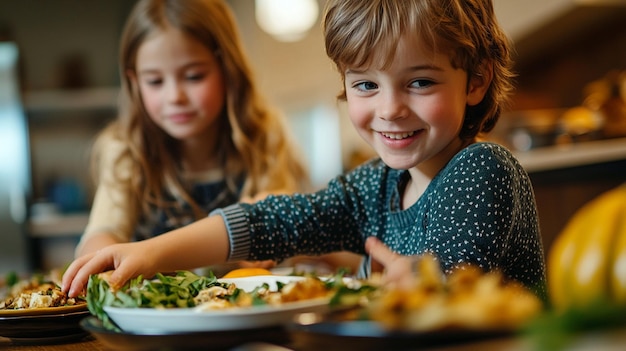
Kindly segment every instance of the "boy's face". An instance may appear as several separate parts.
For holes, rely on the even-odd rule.
[[[391,65],[383,70],[370,67],[348,67],[345,72],[345,86],[349,116],[356,129],[363,139],[371,145],[386,164],[394,169],[410,169],[419,166],[420,171],[435,174],[463,147],[463,143],[458,137],[463,121],[466,106],[478,104],[484,96],[486,89],[481,82],[472,80],[468,86],[466,71],[452,67],[450,57],[424,49],[421,41],[405,35],[400,42]]]

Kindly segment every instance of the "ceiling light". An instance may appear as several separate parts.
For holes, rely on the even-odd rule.
[[[316,23],[319,12],[319,8],[317,0],[255,0],[255,16],[259,27],[279,41],[290,42],[301,40],[312,27]]]

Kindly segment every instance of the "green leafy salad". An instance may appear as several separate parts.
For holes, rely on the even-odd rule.
[[[212,273],[209,277],[200,276],[188,271],[180,271],[172,276],[157,273],[154,280],[148,280],[140,276],[129,281],[122,287],[116,291],[112,290],[108,282],[100,275],[92,275],[88,282],[86,298],[89,311],[101,320],[107,329],[118,329],[108,317],[104,310],[104,306],[123,307],[177,308],[195,306],[194,297],[203,289],[213,286],[225,285],[217,281],[216,277]]]
[[[89,311],[103,322],[105,329],[120,330],[108,316],[104,310],[105,306],[132,308],[191,308],[197,306],[199,294],[218,290],[219,294],[210,293],[212,298],[216,298],[232,306],[249,306],[271,304],[272,300],[269,296],[269,284],[264,283],[250,292],[237,288],[234,284],[219,281],[212,272],[205,276],[201,276],[189,271],[178,271],[173,275],[157,274],[154,279],[145,279],[141,276],[131,280],[118,290],[112,290],[106,279],[99,275],[92,275],[88,282],[86,298]],[[318,291],[326,296],[330,296],[329,306],[343,306],[356,304],[362,297],[376,290],[371,285],[360,285],[356,287],[348,287],[344,282],[342,275],[338,273],[335,277],[322,281],[318,277],[309,281],[319,283]],[[277,282],[278,292],[282,292],[287,284]]]

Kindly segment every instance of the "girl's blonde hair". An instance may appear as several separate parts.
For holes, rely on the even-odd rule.
[[[467,106],[463,128],[460,133],[461,139],[471,139],[482,133],[491,131],[496,123],[512,89],[512,79],[514,75],[511,69],[510,42],[497,23],[492,4],[489,0],[328,0],[325,11],[324,30],[326,50],[327,54],[335,63],[344,79],[345,68],[379,64],[383,68],[393,61],[398,41],[407,33],[416,34],[432,51],[450,54],[452,66],[466,71],[469,78],[473,75],[482,75],[485,69],[492,69],[493,76],[491,84],[482,102],[475,106]],[[346,99],[345,86],[339,96],[342,101]]]
[[[133,159],[131,177],[117,176],[117,180],[130,191],[137,200],[140,213],[148,214],[152,205],[166,209],[177,204],[165,200],[167,192],[191,204],[198,218],[206,216],[191,197],[181,177],[181,166],[177,141],[162,130],[150,119],[144,109],[138,88],[126,73],[135,69],[137,52],[144,40],[154,31],[172,27],[180,30],[204,44],[217,58],[224,75],[226,90],[225,107],[215,127],[219,129],[217,147],[219,161],[228,182],[235,192],[235,179],[246,176],[241,196],[253,196],[261,192],[283,191],[297,191],[308,185],[308,177],[290,141],[281,117],[268,106],[257,90],[248,60],[244,52],[234,17],[223,0],[140,0],[133,9],[127,21],[122,35],[119,60],[121,83],[119,116],[103,133],[99,140],[112,137],[121,141],[127,146],[115,165],[126,158]],[[98,165],[98,157],[106,143],[95,143],[94,165]]]

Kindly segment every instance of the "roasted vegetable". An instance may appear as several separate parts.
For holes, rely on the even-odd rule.
[[[19,280],[19,278],[16,272],[12,271],[6,275],[5,281],[6,285],[9,288],[16,284]]]
[[[272,275],[273,273],[267,269],[255,267],[249,268],[240,268],[232,270],[225,274],[222,278],[237,278],[255,276],[268,275]]]
[[[452,329],[479,330],[499,330],[516,331],[541,313],[544,306],[540,298],[520,283],[508,280],[497,270],[486,272],[474,265],[468,263],[458,266],[445,276],[434,256],[427,254],[417,262],[415,284],[409,289],[385,288],[366,308],[369,318],[377,321],[386,329],[419,332]]]

